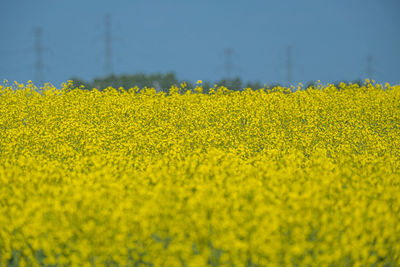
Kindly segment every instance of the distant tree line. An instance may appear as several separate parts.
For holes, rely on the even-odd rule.
[[[103,90],[108,87],[119,88],[121,87],[127,90],[135,86],[139,87],[141,89],[145,87],[150,87],[154,88],[158,91],[168,92],[172,85],[179,86],[184,83],[186,84],[185,90],[194,89],[197,85],[193,82],[178,79],[174,73],[159,74],[161,73],[153,74],[148,74],[139,73],[135,74],[112,75],[101,78],[96,78],[92,81],[86,81],[79,78],[71,78],[75,87],[81,87],[88,90],[95,88],[99,90]],[[247,88],[259,89],[265,86],[258,82],[251,83],[251,82],[244,83],[240,77],[236,77],[232,79],[222,79],[214,83],[207,81],[203,81],[202,85],[203,89],[203,92],[208,92],[208,89],[214,87],[215,83],[219,86],[224,86],[232,90],[238,91]]]
[[[136,73],[137,74],[110,75],[106,77],[96,78],[92,81],[86,81],[79,78],[70,78],[73,82],[74,87],[81,87],[82,89],[91,90],[95,88],[101,91],[108,87],[129,89],[136,86],[141,89],[145,87],[150,87],[154,88],[158,91],[168,92],[172,85],[179,86],[184,83],[187,85],[183,91],[193,89],[198,85],[192,82],[178,79],[174,73],[161,74],[161,73],[152,74]],[[204,93],[208,93],[209,88],[213,88],[215,84],[218,86],[224,86],[231,90],[240,91],[246,88],[258,89],[263,88],[272,88],[283,85],[277,83],[266,85],[259,82],[249,82],[245,83],[239,76],[231,79],[224,78],[216,82],[212,83],[208,81],[203,81],[202,85]],[[317,82],[309,82],[302,88],[306,88],[317,85]],[[349,83],[346,81],[338,81],[333,84],[338,87],[341,82]],[[364,83],[360,80],[352,82],[360,85]]]

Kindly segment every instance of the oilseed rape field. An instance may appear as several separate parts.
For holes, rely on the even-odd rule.
[[[381,85],[367,79],[364,84],[318,85],[297,90],[279,87],[271,89],[248,89],[238,92],[217,85],[205,94],[200,82],[195,89],[182,92],[185,85],[174,86],[166,93],[147,88],[84,90],[65,83],[59,90],[48,84],[38,91],[32,83],[0,86],[0,266],[296,266],[400,266],[400,86]]]

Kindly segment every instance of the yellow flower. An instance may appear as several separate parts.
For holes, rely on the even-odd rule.
[[[0,247],[2,267],[16,255],[21,255],[21,262],[39,265],[37,255],[43,254],[44,262],[53,265],[106,265],[110,263],[129,266],[139,263],[157,266],[198,266],[225,264],[265,266],[291,265],[342,266],[350,262],[354,265],[400,265],[400,202],[399,193],[400,145],[399,118],[400,86],[381,85],[373,83],[363,84],[319,85],[292,93],[287,87],[253,91],[250,87],[238,93],[217,85],[204,95],[200,80],[192,91],[180,90],[187,85],[172,86],[168,94],[156,92],[154,88],[119,90],[109,87],[104,91],[73,88],[71,82],[63,83],[61,90],[48,83],[39,94],[31,83],[0,86]]]

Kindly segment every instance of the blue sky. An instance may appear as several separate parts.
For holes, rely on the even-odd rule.
[[[105,75],[105,15],[110,13],[112,40],[112,67],[115,74],[175,72],[179,79],[193,81],[200,79],[214,81],[226,76],[224,49],[232,48],[232,76],[240,76],[246,81],[258,81],[262,83],[287,83],[287,47],[291,45],[292,57],[292,84],[320,80],[324,83],[346,80],[350,81],[367,78],[367,57],[371,56],[372,77],[379,82],[400,83],[400,1],[396,0],[275,0],[268,1],[248,0],[204,0],[200,1],[184,0],[116,0],[112,1],[98,0],[0,0],[0,31],[2,35],[0,46],[0,79],[23,82],[35,78],[34,30],[41,26],[43,33],[42,42],[43,48],[44,80],[52,83],[56,86],[74,76],[88,80]]]

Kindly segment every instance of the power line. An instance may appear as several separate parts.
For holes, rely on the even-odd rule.
[[[373,61],[373,57],[370,55],[369,54],[366,58],[366,72],[367,78],[372,79],[373,77],[374,70],[373,69],[372,65]]]
[[[34,74],[35,81],[38,85],[42,85],[44,80],[44,76],[43,71],[44,67],[43,60],[43,53],[44,49],[42,45],[42,28],[40,27],[35,29],[35,42],[34,51],[35,55]]]
[[[107,76],[112,74],[113,70],[112,64],[112,60],[111,33],[111,15],[107,14],[105,17],[105,73]]]
[[[232,65],[232,61],[233,49],[231,48],[226,48],[224,49],[225,61],[225,69],[228,80],[229,79],[231,78]]]
[[[287,70],[287,81],[289,86],[291,85],[292,81],[292,50],[291,45],[288,45],[287,48],[286,52],[287,56],[287,60],[286,64]]]

